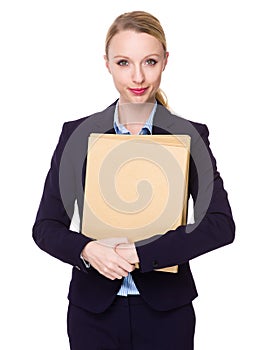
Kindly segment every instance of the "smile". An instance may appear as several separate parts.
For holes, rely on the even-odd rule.
[[[148,88],[129,88],[130,91],[134,94],[140,96],[138,95],[143,95],[146,91]]]

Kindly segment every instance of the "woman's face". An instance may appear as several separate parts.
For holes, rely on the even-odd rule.
[[[137,103],[154,102],[156,92],[160,85],[162,72],[167,64],[168,53],[165,53],[162,45],[158,39],[146,33],[138,33],[130,30],[126,30],[118,33],[111,39],[108,52],[108,57],[105,56],[106,65],[113,78],[114,83],[120,94],[120,103]]]

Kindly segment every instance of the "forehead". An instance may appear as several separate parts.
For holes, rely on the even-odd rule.
[[[118,33],[112,38],[109,47],[109,56],[113,57],[118,56],[125,56],[129,57],[138,55],[139,56],[146,56],[152,54],[161,54],[164,52],[163,47],[160,41],[156,38],[146,33],[138,33],[134,31],[126,30]]]

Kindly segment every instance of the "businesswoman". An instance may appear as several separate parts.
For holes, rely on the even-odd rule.
[[[160,89],[161,76],[168,62],[168,53],[164,32],[157,18],[147,12],[135,11],[120,15],[110,27],[106,38],[105,57],[106,66],[113,79],[120,98],[103,111],[81,119],[65,123],[53,156],[33,230],[33,238],[40,248],[55,257],[73,266],[72,277],[69,290],[68,333],[71,349],[76,350],[106,349],[143,350],[147,349],[174,350],[193,350],[195,323],[195,317],[192,301],[198,296],[189,264],[190,260],[215,249],[231,243],[234,239],[235,227],[227,195],[208,142],[208,130],[206,125],[186,120],[171,113],[168,108],[165,96]],[[194,222],[168,231],[155,239],[139,244],[128,243],[126,237],[111,241],[95,240],[69,228],[76,200],[82,218],[85,180],[87,141],[89,134],[98,133],[123,134],[188,134],[191,138],[191,153],[188,192],[194,203]],[[154,271],[178,264],[178,273]],[[109,182],[115,176],[109,172]]]

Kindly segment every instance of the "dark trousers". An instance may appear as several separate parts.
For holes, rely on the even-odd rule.
[[[156,311],[150,308],[143,300],[140,296],[118,297],[110,307],[104,312],[99,314],[95,314],[80,308],[70,303],[68,310],[68,333],[71,350],[151,350],[155,349],[160,350],[193,350],[193,343],[195,327],[195,315],[193,307],[191,303],[185,306],[169,311]]]

